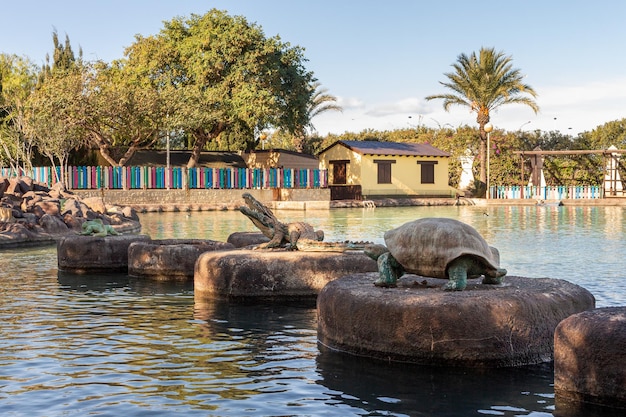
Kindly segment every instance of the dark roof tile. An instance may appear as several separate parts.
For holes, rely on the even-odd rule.
[[[447,157],[452,156],[447,152],[443,151],[427,143],[413,143],[391,142],[369,141],[352,141],[342,140],[335,143],[342,144],[357,153],[371,155],[396,155],[419,156]]]

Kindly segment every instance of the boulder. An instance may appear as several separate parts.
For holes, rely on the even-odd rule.
[[[555,330],[554,345],[554,382],[557,411],[561,408],[574,409],[585,408],[588,404],[621,409],[626,409],[626,307],[607,307],[575,314],[561,321]]]
[[[54,235],[61,235],[69,233],[70,231],[67,226],[60,217],[48,214],[43,214],[39,220],[39,223],[42,227],[45,232]]]
[[[88,197],[82,199],[82,203],[91,210],[97,213],[103,214],[107,214],[107,210],[103,197]]]
[[[4,196],[5,192],[9,187],[9,180],[6,178],[0,178],[0,198],[2,198]]]

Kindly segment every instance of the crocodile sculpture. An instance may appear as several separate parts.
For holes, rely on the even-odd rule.
[[[257,246],[258,249],[269,248],[277,248],[284,247],[290,250],[298,250],[297,244],[304,241],[321,242],[324,237],[323,231],[314,229],[310,224],[303,222],[299,222],[283,223],[279,221],[270,209],[261,203],[248,193],[244,193],[242,196],[246,206],[239,206],[239,211],[248,217],[253,223],[270,241]]]

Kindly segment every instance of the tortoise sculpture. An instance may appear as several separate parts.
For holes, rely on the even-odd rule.
[[[450,279],[444,286],[444,290],[462,290],[467,286],[467,277],[474,278],[484,275],[483,284],[501,284],[507,271],[499,267],[499,253],[496,248],[490,247],[480,234],[471,226],[457,220],[445,218],[425,218],[413,221],[386,232],[384,236],[386,246],[378,244],[368,246],[365,250],[366,254],[377,261],[380,275],[374,285],[384,287],[395,287],[397,279],[406,272],[428,277]]]

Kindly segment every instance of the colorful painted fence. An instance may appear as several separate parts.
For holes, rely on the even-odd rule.
[[[303,188],[328,188],[328,177],[327,170],[271,168],[267,169],[257,168],[253,169],[243,168],[191,168],[173,167],[169,169],[162,167],[147,167],[73,166],[68,168],[66,186],[71,189],[234,189]],[[45,183],[51,186],[56,180],[56,176],[53,172],[51,167],[38,167],[33,169],[32,173],[20,172],[20,175],[28,175],[36,181]],[[0,176],[12,177],[17,175],[13,170],[1,169]]]
[[[551,200],[574,199],[598,199],[604,197],[603,187],[599,186],[547,186],[543,187],[535,186],[495,186],[490,188],[490,198],[495,199],[532,199]]]

